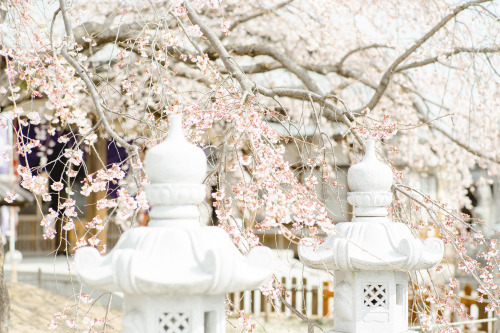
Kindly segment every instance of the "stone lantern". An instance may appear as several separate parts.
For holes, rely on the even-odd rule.
[[[335,228],[319,246],[314,246],[306,240],[302,241],[298,250],[300,258],[307,266],[317,269],[327,269],[334,272],[334,330],[329,332],[362,333],[399,333],[408,331],[408,271],[429,268],[441,262],[444,247],[442,241],[436,238],[428,238],[423,242],[415,237],[405,224],[389,221],[387,207],[392,202],[392,169],[378,160],[375,155],[374,140],[366,142],[366,153],[361,163],[352,166],[348,172],[348,185],[351,191],[348,195],[348,201],[353,207],[353,218],[351,222],[337,223]]]
[[[88,247],[77,250],[75,254],[75,264],[77,273],[82,282],[98,290],[109,292],[124,292],[123,333],[181,332],[192,333],[211,332],[216,333],[225,332],[225,293],[258,288],[271,277],[272,250],[265,247],[255,247],[246,257],[240,253],[227,234],[219,227],[200,227],[198,204],[206,198],[206,187],[202,183],[206,175],[207,164],[204,152],[186,140],[183,134],[181,115],[169,116],[170,127],[167,140],[147,151],[145,161],[145,171],[151,183],[146,189],[147,198],[152,207],[150,214],[151,219],[148,226],[133,228],[124,232],[117,244],[107,256],[101,256],[95,248]]]

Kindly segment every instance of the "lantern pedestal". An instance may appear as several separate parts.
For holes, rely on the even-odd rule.
[[[127,295],[124,299],[124,319],[123,321],[124,333],[148,332],[162,332],[183,333],[187,332],[196,333],[208,333],[225,332],[225,295],[200,295],[184,296],[180,295],[162,296]]]
[[[406,332],[408,328],[407,320],[402,320],[407,316],[408,310],[407,290],[408,282],[408,276],[405,272],[393,271],[361,271],[357,272],[343,271],[335,271],[334,324],[334,332],[351,332],[355,333],[378,332]]]

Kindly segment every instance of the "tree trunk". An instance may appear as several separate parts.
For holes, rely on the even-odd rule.
[[[0,333],[7,333],[9,329],[10,313],[9,315],[10,309],[10,302],[7,287],[5,283],[4,272],[4,248],[1,236],[1,231],[0,233]]]

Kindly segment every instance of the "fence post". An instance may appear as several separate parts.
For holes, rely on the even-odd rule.
[[[311,277],[310,276],[307,280],[306,287],[306,315],[307,317],[311,317],[313,314],[313,289],[311,279]]]
[[[39,268],[37,273],[37,277],[38,287],[41,288],[42,286],[42,270],[43,269]]]
[[[256,289],[255,291],[254,289],[254,299],[253,304],[254,308],[253,311],[254,315],[259,316],[261,315],[261,305],[262,299],[260,290]]]
[[[295,306],[296,310],[300,313],[302,313],[303,307],[303,286],[302,281],[297,281],[295,291]]]
[[[244,309],[245,313],[251,313],[251,302],[252,304],[251,291],[249,290],[245,290],[243,296]]]
[[[286,277],[285,288],[287,293],[285,296],[286,301],[290,304],[292,304],[292,295],[294,287],[293,284],[293,277],[289,275],[287,276]],[[287,317],[291,316],[291,310],[287,307],[285,307],[285,316]]]

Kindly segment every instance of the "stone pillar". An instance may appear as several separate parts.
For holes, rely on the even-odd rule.
[[[444,247],[442,241],[436,238],[428,238],[423,242],[413,236],[409,228],[401,223],[395,223],[389,220],[386,206],[392,202],[392,172],[390,167],[376,159],[374,141],[366,142],[366,151],[362,162],[351,167],[348,172],[348,185],[351,191],[348,195],[348,201],[353,207],[353,221],[335,224],[335,231],[329,234],[323,243],[314,247],[312,240],[304,239],[299,246],[299,257],[307,266],[317,269],[327,269],[333,271],[335,276],[334,297],[334,330],[329,332],[358,333],[400,333],[408,331],[408,271],[429,268],[439,263],[442,259]]]
[[[146,189],[147,198],[152,207],[150,214],[151,219],[147,227],[138,227],[126,231],[109,254],[102,257],[96,249],[88,247],[77,250],[75,260],[77,274],[83,282],[96,289],[108,292],[120,291],[124,293],[123,333],[163,332],[225,333],[225,293],[230,292],[255,289],[268,280],[271,275],[272,251],[265,247],[255,247],[246,257],[240,253],[225,232],[220,227],[200,227],[199,222],[199,213],[197,205],[205,199],[206,188],[202,183],[206,175],[206,158],[203,151],[186,140],[183,134],[181,115],[169,116],[170,127],[167,140],[146,152],[145,171],[151,183]]]

